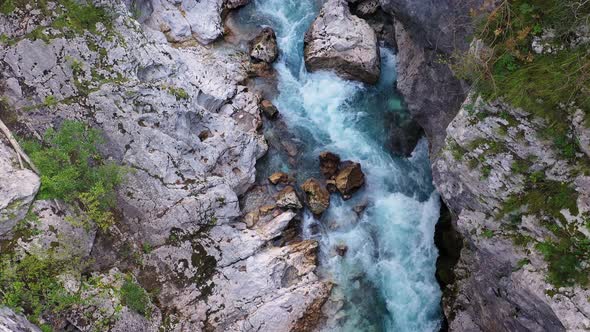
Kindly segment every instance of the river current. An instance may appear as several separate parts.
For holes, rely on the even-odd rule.
[[[326,150],[339,154],[342,159],[360,162],[367,178],[365,187],[346,202],[337,195],[332,195],[330,209],[318,220],[306,211],[302,230],[304,237],[317,239],[320,244],[320,262],[319,273],[336,284],[330,302],[333,311],[325,330],[330,331],[439,331],[441,322],[440,298],[441,292],[435,278],[435,264],[438,253],[434,243],[434,228],[439,216],[439,198],[432,185],[428,159],[427,142],[423,139],[409,158],[395,157],[387,148],[387,112],[404,112],[400,97],[395,93],[395,54],[385,47],[381,48],[381,76],[377,85],[370,86],[342,79],[329,72],[307,73],[303,59],[303,40],[305,32],[319,12],[320,4],[318,0],[257,0],[239,11],[239,20],[244,24],[272,27],[275,31],[281,54],[274,67],[277,72],[278,93],[272,102],[277,106],[290,130],[301,143],[301,159],[304,169],[297,169],[298,182],[302,183],[308,176],[318,176],[318,153]],[[289,164],[277,156],[266,161],[268,171],[290,171]],[[342,257],[334,253],[334,246],[347,246],[347,253]],[[360,205],[368,206],[360,216],[353,210]]]

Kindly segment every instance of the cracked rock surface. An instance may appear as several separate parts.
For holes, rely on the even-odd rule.
[[[221,32],[220,13],[223,1],[183,1],[187,16],[179,19],[179,11],[173,2],[152,0],[153,13],[144,27],[132,18],[127,7],[117,0],[104,0],[96,3],[113,11],[112,29],[99,23],[95,33],[65,34],[49,26],[55,17],[33,10],[0,17],[0,30],[15,42],[0,46],[0,71],[6,80],[3,92],[20,125],[14,128],[19,135],[34,137],[66,120],[84,121],[101,130],[106,142],[101,148],[103,155],[130,169],[118,191],[117,224],[106,233],[84,233],[63,223],[63,213],[49,202],[35,202],[34,209],[44,226],[56,231],[28,240],[28,245],[38,247],[64,237],[78,239],[77,254],[93,262],[89,268],[97,277],[114,282],[121,279],[121,271],[133,274],[142,287],[155,294],[154,317],[147,319],[125,309],[115,324],[120,331],[138,330],[155,331],[162,326],[171,331],[233,331],[256,330],[288,331],[299,325],[311,326],[318,322],[308,321],[308,309],[329,296],[330,285],[315,275],[317,243],[313,241],[287,241],[274,247],[273,240],[294,221],[295,213],[287,211],[261,219],[249,229],[241,217],[246,212],[259,209],[257,202],[241,206],[238,197],[246,193],[254,182],[256,161],[266,153],[267,145],[260,131],[259,95],[246,86],[248,55],[232,47],[204,47],[197,44],[180,48],[172,47],[167,40],[179,41],[192,36],[204,43],[215,40]],[[22,201],[23,209],[17,209],[17,220],[38,191],[39,179],[29,171],[17,169],[13,152],[4,144],[0,144],[0,174],[21,174],[30,188],[19,186],[12,196],[4,195],[6,181],[2,181],[1,196]],[[80,316],[98,314],[89,308],[78,308],[67,317],[82,332],[96,327]],[[116,297],[106,297],[96,305],[108,311],[120,305]],[[27,34],[39,26],[46,38],[33,40]],[[7,205],[0,201],[0,213],[3,218]],[[243,1],[231,1],[228,6],[244,5]],[[157,30],[173,22],[178,25],[165,27],[165,34]],[[56,103],[43,103],[50,96]]]

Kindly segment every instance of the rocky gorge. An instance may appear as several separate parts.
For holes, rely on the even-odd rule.
[[[0,245],[2,258],[0,328],[9,331],[265,331],[359,330],[394,331],[582,331],[590,329],[590,293],[588,282],[590,194],[590,133],[586,104],[575,98],[547,106],[540,95],[537,103],[557,113],[537,112],[501,95],[489,97],[464,70],[458,53],[486,60],[494,44],[477,33],[476,18],[496,15],[511,2],[475,0],[463,1],[355,0],[301,1],[164,0],[28,1],[6,0],[0,6],[0,70],[2,74],[0,108]],[[541,24],[538,32],[522,29],[522,44],[535,44],[535,58],[567,48],[583,48],[588,39],[583,24],[568,34],[567,47]],[[537,20],[542,5],[533,1],[531,9],[518,3],[526,18]],[[536,61],[515,59],[510,74]],[[590,94],[583,77],[579,94]],[[583,3],[577,15],[587,14]],[[44,148],[56,154],[44,157]]]

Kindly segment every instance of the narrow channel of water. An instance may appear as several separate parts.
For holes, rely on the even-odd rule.
[[[395,73],[395,56],[389,49],[382,48],[382,76],[378,84],[372,87],[341,79],[329,72],[307,73],[303,59],[303,40],[305,32],[319,11],[320,3],[316,0],[256,0],[239,12],[242,24],[269,25],[276,31],[281,55],[275,66],[277,72],[279,94],[274,101],[290,129],[300,141],[302,148],[298,172],[299,184],[309,176],[318,176],[318,154],[326,149],[339,154],[343,159],[360,162],[366,175],[366,186],[350,200],[344,201],[337,195],[332,195],[331,208],[318,220],[306,212],[303,232],[303,236],[317,238],[321,245],[320,260],[320,272],[336,284],[332,297],[334,311],[326,330],[344,331],[437,331],[440,326],[440,290],[435,278],[435,262],[438,254],[434,242],[434,228],[439,215],[439,199],[433,187],[429,167],[426,142],[422,140],[410,158],[393,157],[385,147],[388,139],[385,119],[388,112],[404,112],[399,97],[394,93]],[[280,170],[289,171],[288,163],[277,157],[266,161],[268,172]],[[336,245],[345,245],[348,249],[344,257],[335,254],[334,249]],[[360,205],[366,205],[364,212],[359,215],[353,209]]]

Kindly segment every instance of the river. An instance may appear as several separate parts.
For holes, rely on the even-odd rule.
[[[278,93],[272,102],[277,106],[289,128],[302,145],[298,174],[298,184],[310,176],[318,176],[318,156],[321,151],[329,150],[340,155],[342,159],[360,162],[366,175],[366,186],[346,202],[337,195],[332,195],[330,208],[319,221],[306,211],[302,230],[304,237],[317,239],[320,243],[320,262],[319,273],[335,283],[330,303],[332,315],[324,329],[330,331],[439,331],[441,322],[440,290],[435,277],[435,264],[438,253],[434,243],[434,228],[439,216],[439,198],[433,187],[428,160],[427,141],[421,140],[410,158],[395,157],[387,149],[386,112],[406,112],[395,90],[395,55],[387,48],[381,47],[382,65],[380,82],[375,86],[367,86],[360,83],[344,80],[329,72],[308,73],[303,62],[303,40],[305,32],[319,11],[320,5],[317,0],[256,0],[239,12],[240,20],[243,24],[271,26],[275,30],[281,54],[274,66],[277,73]],[[289,164],[280,157],[271,157],[264,166],[265,171],[290,171]],[[334,254],[335,245],[344,245],[348,248],[345,257]],[[353,208],[360,205],[368,205],[359,218]]]

